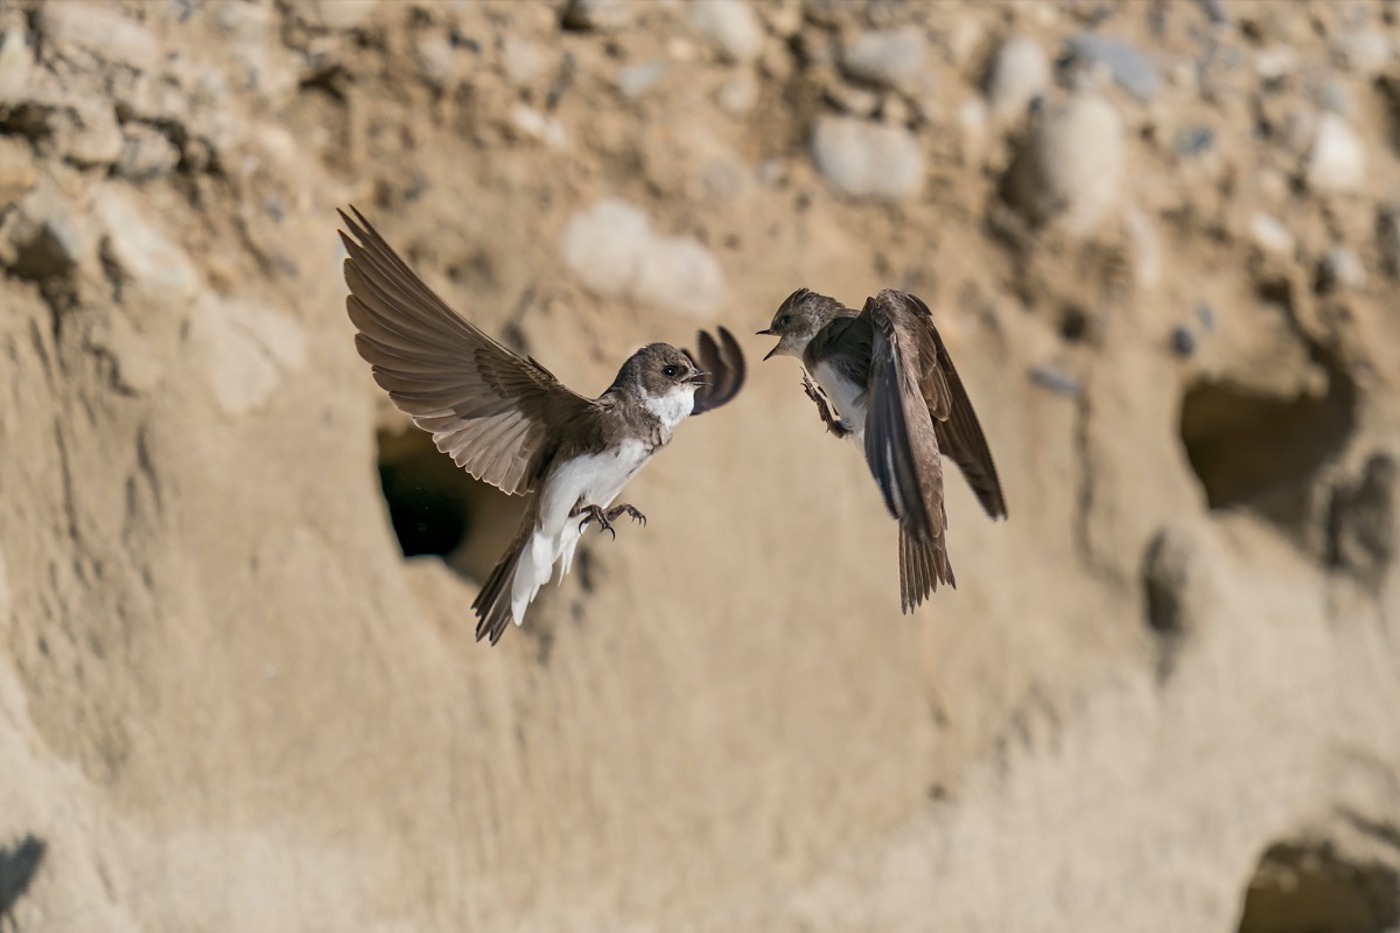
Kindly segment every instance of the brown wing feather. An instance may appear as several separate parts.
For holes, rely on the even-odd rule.
[[[916,296],[894,290],[886,290],[880,294],[889,296],[886,304],[900,307],[910,323],[910,329],[918,333],[922,371],[921,385],[933,421],[939,450],[958,465],[987,514],[994,519],[1007,517],[1007,505],[993,459],[979,421],[926,304]]]
[[[938,366],[945,378],[951,395],[950,415],[947,420],[934,422],[938,433],[940,449],[957,464],[986,512],[993,519],[1008,517],[1007,503],[991,453],[978,419],[940,337],[935,333],[939,361]]]
[[[344,264],[348,313],[358,332],[355,346],[395,405],[432,434],[436,446],[470,474],[513,495],[531,490],[541,471],[542,443],[549,425],[586,413],[593,403],[566,388],[542,366],[503,347],[454,311],[413,272],[364,217],[352,207],[353,218],[338,211],[349,232],[340,234],[349,255]]]
[[[718,342],[705,331],[698,332],[696,352],[684,351],[693,364],[702,371],[710,373],[708,383],[696,390],[692,415],[698,415],[722,406],[732,400],[743,386],[746,376],[746,365],[744,356],[736,338],[721,325],[718,329],[719,338]]]
[[[936,432],[917,377],[922,372],[917,329],[910,329],[908,316],[892,305],[887,291],[867,301],[862,313],[871,322],[872,348],[865,436],[866,460],[891,512],[901,527],[900,561],[902,606],[909,612],[940,582],[954,584],[946,552],[946,516],[943,502],[942,469]]]
[[[917,538],[933,537],[941,510],[941,469],[939,465],[937,441],[918,380],[920,370],[917,345],[899,315],[890,313],[883,291],[879,297],[867,300],[863,313],[868,316],[872,327],[872,352],[868,391],[865,445],[866,459],[892,515]]]

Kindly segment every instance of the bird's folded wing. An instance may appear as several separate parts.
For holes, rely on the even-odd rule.
[[[585,413],[593,403],[565,387],[543,367],[504,348],[449,307],[408,266],[353,206],[353,218],[338,212],[350,233],[340,232],[349,256],[344,263],[348,313],[358,332],[355,343],[360,355],[371,364],[374,378],[400,409],[431,434],[437,447],[471,475],[512,494],[529,491],[538,477],[546,428]]]
[[[734,398],[743,386],[746,374],[745,359],[737,341],[727,329],[721,326],[718,330],[719,338],[718,342],[705,331],[698,332],[696,352],[684,351],[693,364],[699,369],[709,374],[707,383],[701,386],[695,393],[692,415],[698,415],[722,406]]]
[[[925,303],[914,295],[887,289],[881,296],[889,295],[885,303],[906,321],[906,329],[918,334],[922,389],[934,423],[939,450],[958,465],[987,514],[994,519],[1007,517],[1007,506],[993,459],[976,414]]]
[[[888,289],[875,298],[868,299],[862,313],[871,321],[872,351],[868,392],[865,443],[866,460],[890,510],[904,531],[919,541],[942,538],[946,525],[942,493],[942,474],[938,441],[920,383],[919,331],[903,306],[891,300]]]

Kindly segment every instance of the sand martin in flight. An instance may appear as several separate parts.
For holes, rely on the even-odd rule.
[[[941,583],[956,586],[946,547],[946,520],[940,452],[958,464],[988,515],[994,519],[1007,516],[1006,501],[982,429],[926,305],[917,297],[889,288],[868,299],[859,313],[832,298],[801,288],[782,302],[769,327],[757,333],[781,338],[765,358],[783,354],[799,358],[805,369],[803,384],[832,434],[859,442],[887,506],[900,525],[899,549],[902,611],[911,612]]]
[[[733,336],[721,326],[718,340],[701,331],[695,355],[663,343],[649,344],[626,359],[611,386],[594,400],[569,390],[533,358],[521,357],[492,339],[446,304],[406,264],[353,206],[353,218],[339,212],[350,234],[340,233],[349,255],[344,264],[348,313],[357,330],[356,347],[396,406],[432,435],[436,447],[471,475],[507,493],[530,495],[519,531],[483,585],[472,607],[479,619],[475,636],[497,642],[510,620],[520,624],[531,601],[559,563],[559,579],[567,573],[585,526],[591,521],[614,534],[612,522],[624,514],[644,524],[645,517],[630,504],[611,505],[624,487],[670,438],[684,418],[719,407],[735,397],[746,376],[743,355]]]

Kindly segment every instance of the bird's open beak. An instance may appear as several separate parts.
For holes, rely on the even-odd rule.
[[[768,352],[762,359],[762,361],[766,361],[775,355],[778,351],[781,345],[781,340],[778,345],[775,345],[773,349]]]
[[[693,384],[700,386],[709,385],[708,377],[713,374],[703,371],[697,371],[689,377],[687,381]]]
[[[756,335],[761,336],[779,336],[771,327],[756,331]],[[769,359],[777,352],[778,348],[776,345],[772,350],[762,358],[764,362]]]

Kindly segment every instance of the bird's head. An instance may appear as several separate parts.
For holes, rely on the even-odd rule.
[[[633,390],[648,408],[671,427],[691,413],[696,390],[707,381],[710,374],[699,369],[686,353],[668,344],[654,343],[640,349],[623,365],[615,385],[624,385]]]
[[[768,328],[758,331],[758,335],[779,336],[779,343],[763,358],[766,360],[775,356],[786,355],[801,358],[808,344],[818,332],[838,314],[843,307],[834,299],[803,288],[791,294],[778,308]]]

